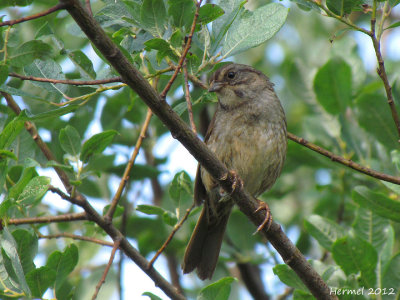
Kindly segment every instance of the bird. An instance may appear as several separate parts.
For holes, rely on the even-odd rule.
[[[218,104],[213,118],[208,128],[204,140],[209,149],[225,164],[227,168],[239,176],[244,187],[252,196],[257,197],[270,188],[279,176],[283,167],[286,155],[287,143],[287,127],[285,114],[281,104],[268,77],[260,71],[250,66],[242,64],[231,63],[221,67],[211,76],[209,92],[215,92],[218,97]],[[234,200],[218,186],[217,181],[199,164],[197,170],[194,186],[194,201],[196,205],[204,204],[199,218],[186,249],[182,265],[183,273],[190,273],[196,269],[198,277],[202,280],[211,279],[216,267],[224,235],[230,214],[234,205]]]

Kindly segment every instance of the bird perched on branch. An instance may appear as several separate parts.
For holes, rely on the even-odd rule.
[[[226,166],[230,170],[239,175],[244,187],[252,196],[257,197],[272,186],[280,174],[285,160],[287,144],[287,134],[285,114],[280,102],[273,89],[273,85],[263,73],[249,66],[241,64],[230,64],[224,66],[215,72],[211,78],[209,91],[218,93],[218,106],[205,137],[205,143]],[[184,273],[188,273],[197,268],[197,273],[200,279],[211,279],[216,267],[225,230],[234,202],[230,195],[223,192],[214,179],[206,170],[199,165],[196,176],[194,192],[194,200],[197,205],[205,204],[186,250],[182,267]]]

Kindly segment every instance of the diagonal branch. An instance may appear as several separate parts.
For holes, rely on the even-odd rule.
[[[63,3],[68,3],[67,10],[90,40],[121,76],[126,84],[132,88],[168,128],[174,138],[178,139],[188,150],[219,183],[226,191],[231,193],[233,198],[240,209],[256,226],[262,224],[266,216],[264,211],[255,212],[259,205],[258,201],[241,187],[231,190],[237,180],[225,166],[191,130],[187,125],[158,94],[136,68],[131,65],[129,61],[107,35],[95,20],[87,14],[78,0],[59,0]],[[280,254],[285,262],[296,272],[299,277],[317,299],[337,299],[336,295],[331,295],[329,288],[319,275],[311,266],[306,259],[282,231],[281,226],[273,221],[268,231],[264,228],[262,232]],[[106,231],[114,238],[118,238],[110,227],[104,226]],[[121,246],[125,245],[123,240]],[[103,228],[102,224],[97,223]]]
[[[288,138],[295,142],[308,148],[329,158],[333,161],[340,163],[362,173],[375,178],[386,181],[396,184],[400,185],[400,177],[397,177],[383,173],[381,173],[356,163],[351,160],[345,158],[335,154],[319,146],[309,142],[308,141],[293,134],[288,131]]]
[[[11,26],[20,23],[35,19],[48,15],[59,10],[65,9],[65,4],[60,2],[60,3],[47,10],[40,13],[18,19],[8,21],[0,22],[0,27],[5,26]]]
[[[135,146],[135,148],[126,166],[123,176],[121,180],[118,188],[112,200],[110,207],[105,216],[105,220],[111,222],[112,219],[119,200],[122,194],[124,188],[129,178],[129,175],[140,149],[143,140],[146,136],[146,132],[150,122],[152,115],[152,110],[148,109],[146,117]]]

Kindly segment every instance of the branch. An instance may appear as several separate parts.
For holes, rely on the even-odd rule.
[[[191,130],[187,125],[160,96],[157,92],[140,73],[137,69],[132,66],[128,60],[106,34],[97,22],[87,14],[78,0],[59,0],[68,4],[67,9],[76,22],[91,41],[121,76],[126,84],[132,88],[168,128],[174,138],[178,139],[188,150],[218,182],[226,191],[230,193],[242,212],[257,226],[263,223],[266,216],[264,211],[255,212],[259,205],[258,201],[241,187],[237,187],[233,192],[232,187],[238,179],[233,177],[229,171],[197,136]],[[317,299],[338,299],[335,295],[330,295],[330,290],[319,275],[311,266],[306,259],[281,230],[281,226],[272,221],[269,231],[263,230],[261,231],[280,254],[285,262],[296,272],[299,277]],[[108,233],[115,238],[116,234],[110,227],[104,226]],[[133,247],[126,241],[128,247]],[[125,245],[123,240],[120,247]],[[100,221],[99,226],[103,227]]]
[[[49,9],[40,13],[18,19],[2,22],[0,22],[0,27],[7,26],[11,26],[15,24],[21,23],[27,21],[39,18],[45,16],[62,9],[65,9],[66,6],[65,3],[60,3]]]
[[[382,180],[396,184],[400,185],[400,177],[397,177],[382,173],[376,171],[366,167],[358,164],[352,161],[353,160],[346,159],[331,152],[308,141],[293,134],[288,132],[288,138],[295,142],[308,148],[329,158],[333,161],[340,163],[362,173],[380,180]]]
[[[184,63],[186,56],[191,46],[191,43],[194,32],[196,27],[196,23],[199,15],[199,11],[202,0],[199,0],[196,5],[196,9],[192,24],[190,33],[187,39],[186,45],[179,60],[178,65],[176,68],[174,73],[164,89],[160,95],[162,99],[165,99],[166,95],[170,89]]]
[[[400,139],[400,122],[399,117],[394,101],[392,92],[392,88],[389,82],[385,68],[384,61],[380,49],[380,42],[377,38],[375,32],[375,24],[376,20],[374,16],[371,20],[371,31],[369,35],[371,37],[375,52],[377,59],[378,65],[377,72],[381,79],[384,85],[385,90],[392,116],[394,122],[398,133]]]
[[[110,207],[105,216],[105,220],[111,222],[112,219],[119,200],[122,194],[124,188],[129,178],[129,175],[134,164],[139,151],[143,140],[146,136],[146,132],[152,116],[152,110],[148,109],[146,117],[135,146],[135,148],[130,158],[126,167],[118,188],[112,200]]]
[[[63,233],[56,234],[44,235],[41,234],[37,237],[45,239],[51,239],[66,238],[70,238],[76,240],[86,241],[105,246],[110,246],[111,248],[114,244],[114,243],[101,240],[96,238],[91,238],[91,237],[76,235],[65,232]]]
[[[76,213],[66,214],[54,216],[32,217],[32,218],[10,219],[7,222],[8,225],[14,225],[31,224],[48,223],[67,222],[76,221],[87,220],[87,217],[85,212],[81,212],[83,213]]]
[[[192,131],[196,134],[197,134],[196,126],[194,120],[192,108],[192,103],[191,103],[189,87],[188,78],[188,74],[186,62],[185,62],[183,66],[184,76],[184,82],[185,80],[184,88],[185,98],[186,100],[188,113]]]
[[[173,299],[185,299],[185,297],[180,294],[174,286],[173,286],[158,273],[156,269],[148,267],[149,262],[136,250],[116,227],[105,220],[90,204],[83,195],[77,192],[74,198],[70,197],[57,188],[49,187],[63,198],[76,204],[83,208],[86,213],[88,219],[94,222],[106,232],[114,241],[118,240],[122,241],[120,247],[128,257],[152,279],[158,287],[164,291],[164,293]],[[49,160],[55,160],[54,155],[40,137],[32,123],[28,122],[30,128],[26,128],[32,136],[35,141],[41,141],[41,143],[36,142],[41,150]],[[61,169],[55,167],[54,166],[67,191],[72,191],[73,187],[70,183],[67,174]],[[2,92],[6,99],[9,106],[18,114],[22,111],[10,95]],[[83,10],[79,3],[79,7]],[[148,82],[144,79],[146,83]]]
[[[96,289],[92,297],[92,300],[94,300],[96,299],[102,285],[105,281],[106,277],[113,262],[115,255],[115,254],[119,247],[120,243],[119,239],[114,242],[114,244],[110,257],[109,261],[99,282],[96,287]]]
[[[26,80],[44,82],[52,83],[57,84],[57,83],[61,84],[76,85],[98,85],[110,83],[120,82],[122,81],[121,77],[114,77],[106,79],[96,80],[65,80],[53,79],[38,77],[30,76],[26,76],[15,73],[10,73],[9,76],[15,77],[20,79],[22,80]]]
[[[174,229],[173,230],[159,250],[156,253],[149,263],[149,268],[152,267],[155,261],[159,256],[165,249],[172,239],[176,232],[180,229],[183,224],[187,219],[190,213],[194,207],[195,205],[195,203],[193,203],[191,207],[186,210],[186,213],[179,223],[175,225]]]

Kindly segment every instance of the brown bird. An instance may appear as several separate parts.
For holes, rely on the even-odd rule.
[[[205,143],[227,167],[237,173],[242,180],[245,189],[252,195],[256,197],[272,186],[281,172],[285,160],[287,144],[287,135],[285,114],[280,102],[273,89],[273,85],[263,73],[249,66],[241,64],[230,64],[224,66],[215,72],[211,78],[209,91],[218,93],[218,106],[205,137]],[[198,277],[203,280],[212,277],[217,263],[224,234],[230,214],[234,204],[233,199],[220,188],[212,176],[199,165],[197,171],[194,192],[194,200],[197,205],[204,203],[203,209],[186,250],[182,267],[184,273],[188,273],[197,268]]]

